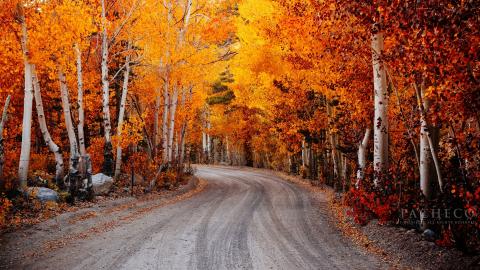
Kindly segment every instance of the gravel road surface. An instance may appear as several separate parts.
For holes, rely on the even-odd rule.
[[[199,166],[196,175],[209,183],[202,192],[179,202],[159,207],[109,229],[84,238],[68,242],[61,247],[37,256],[26,256],[20,260],[15,260],[7,268],[38,269],[249,269],[383,269],[389,267],[374,256],[358,248],[347,239],[333,226],[327,207],[326,199],[313,199],[309,192],[266,171],[258,171],[247,169]],[[94,218],[95,222],[104,224],[120,217],[107,215]],[[52,237],[47,229],[43,234],[36,233],[32,243],[42,243],[42,237]],[[1,248],[15,248],[15,238],[10,236]],[[74,230],[75,224],[70,224],[65,230]],[[22,241],[28,240],[28,235],[23,237]]]

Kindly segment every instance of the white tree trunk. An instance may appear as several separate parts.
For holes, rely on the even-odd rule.
[[[85,156],[87,155],[85,143],[84,127],[85,119],[84,113],[83,94],[83,80],[82,61],[82,57],[80,48],[77,42],[74,47],[75,52],[76,56],[77,76],[77,88],[78,118],[78,127],[77,125],[78,132],[78,136],[80,155]]]
[[[302,166],[305,167],[306,165],[306,155],[305,140],[302,140],[301,153],[302,162]]]
[[[184,24],[182,28],[179,33],[178,44],[181,46],[184,40],[185,36],[188,26],[191,14],[191,12],[192,0],[187,0],[186,3],[184,13]]]
[[[47,127],[46,120],[44,112],[43,103],[41,95],[40,85],[36,73],[35,68],[32,64],[32,68],[34,95],[38,121],[41,132],[44,140],[50,151],[54,154],[56,165],[56,171],[55,180],[58,186],[63,186],[63,182],[64,172],[64,166],[63,157],[57,144],[52,139]]]
[[[172,151],[173,153],[173,142],[174,138],[175,122],[175,117],[178,99],[178,90],[176,85],[174,85],[170,108],[170,118],[168,132],[168,162],[172,162],[173,160]]]
[[[231,165],[231,157],[230,152],[229,141],[228,136],[225,137],[226,145],[226,160],[227,164]]]
[[[164,99],[163,117],[162,128],[162,148],[163,162],[168,162],[168,125],[169,103],[169,93],[168,74],[165,80],[165,81],[163,97]]]
[[[23,190],[27,187],[27,181],[30,157],[31,137],[31,131],[33,99],[33,88],[31,64],[29,63],[28,54],[29,56],[28,45],[27,28],[24,16],[22,14],[21,23],[21,28],[22,32],[21,39],[21,44],[24,60],[24,94],[23,111],[22,134],[22,139],[19,163],[18,176],[20,184],[20,189]]]
[[[3,131],[7,120],[8,110],[9,105],[11,97],[12,96],[8,95],[4,106],[0,123],[0,181],[3,180],[3,171],[5,160],[4,152],[3,135]]]
[[[376,174],[374,181],[375,186],[378,186],[380,180],[378,176],[385,172],[388,167],[388,119],[387,115],[388,109],[388,102],[389,98],[387,88],[386,74],[383,62],[383,51],[384,47],[383,34],[378,24],[373,26],[372,45],[372,56],[373,72],[375,113],[373,124],[374,122],[374,166]]]
[[[159,132],[159,116],[161,103],[161,99],[160,90],[158,89],[156,90],[157,94],[155,104],[154,118],[153,129],[152,143],[153,147],[153,156],[155,157],[157,152],[157,148]]]
[[[435,149],[436,148],[433,142],[430,130],[433,127],[429,127],[425,112],[429,109],[430,103],[428,99],[424,98],[425,92],[424,86],[422,85],[420,91],[416,85],[414,85],[420,110],[421,121],[420,142],[420,186],[421,190],[427,199],[431,199],[433,195],[432,192],[432,177],[434,177],[434,173],[432,171],[432,162],[435,169],[435,174],[436,174],[439,186],[441,192],[443,192],[443,182],[440,169],[440,165]]]
[[[105,143],[104,154],[104,161],[103,172],[108,175],[112,175],[113,158],[111,140],[111,121],[109,103],[109,83],[108,72],[109,74],[108,65],[108,48],[107,23],[105,5],[105,0],[101,0],[102,14],[102,48],[101,71],[102,93],[102,106],[103,122]]]
[[[79,154],[77,141],[74,129],[73,121],[72,121],[70,104],[67,84],[66,83],[66,77],[60,66],[58,69],[58,74],[60,85],[61,96],[62,104],[67,132],[70,145],[70,156],[71,160],[70,164],[70,168],[72,168],[72,158],[78,158],[78,154]]]
[[[173,157],[172,159],[176,160],[178,163],[179,159],[179,139],[180,135],[178,132],[175,136],[174,143],[173,142],[174,146]]]
[[[208,153],[207,152],[207,135],[205,131],[202,131],[202,156],[204,156],[205,161],[206,161]]]
[[[420,141],[420,165],[419,169],[420,173],[420,189],[424,195],[428,199],[432,199],[432,181],[431,177],[432,173],[431,169],[432,169],[433,162],[431,154],[430,147],[428,140],[428,127],[427,122],[423,114],[421,114]],[[427,111],[429,107],[429,102],[426,100],[424,100],[424,107]]]
[[[357,180],[355,186],[357,188],[359,187],[360,183],[364,178],[364,170],[366,166],[367,158],[366,153],[367,155],[367,149],[368,141],[370,136],[371,130],[370,128],[367,128],[363,139],[360,143],[358,149],[358,161]]]
[[[185,155],[185,140],[187,132],[188,124],[188,120],[186,117],[183,121],[182,126],[180,131],[179,142],[179,152],[177,158],[180,165],[181,166],[182,166],[184,161]],[[182,109],[185,109],[185,107],[187,100],[186,91],[182,91],[182,99],[181,103]],[[190,100],[192,95],[192,88],[194,88],[190,86],[188,99]]]
[[[211,124],[209,120],[209,116],[208,115],[207,125],[206,142],[207,157],[210,162],[211,158],[211,149],[212,151],[211,142],[211,138],[209,133],[211,128]]]
[[[332,134],[329,130],[328,132],[331,149],[331,153],[332,161],[334,169],[334,176],[338,178],[339,176],[340,178],[340,173],[339,169],[340,169],[338,157],[337,144],[337,139],[335,134]],[[333,112],[331,107],[328,103],[328,100],[327,102],[327,107],[326,105],[328,119],[332,119],[333,117]]]
[[[130,71],[130,54],[127,54],[126,59],[124,74],[124,79],[123,83],[121,101],[120,105],[120,109],[118,118],[117,133],[118,144],[116,150],[115,178],[119,177],[121,171],[122,153],[122,149],[120,144],[122,136],[122,132],[124,120],[125,109],[128,90],[129,77]],[[130,51],[131,46],[129,41],[127,48]]]
[[[185,147],[186,143],[185,143],[187,131],[188,126],[186,122],[182,128],[181,135],[180,149],[179,158],[179,163],[181,166],[184,162],[185,158]]]

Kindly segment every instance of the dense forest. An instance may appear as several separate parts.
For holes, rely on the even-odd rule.
[[[386,223],[434,231],[438,236],[437,244],[457,247],[470,253],[480,246],[480,1],[410,0],[406,1],[378,0],[360,1],[328,0],[10,0],[0,2],[0,100],[4,107],[0,125],[0,224],[13,215],[32,186],[42,185],[65,195],[67,201],[89,199],[92,195],[92,178],[100,173],[119,186],[130,186],[129,175],[140,174],[146,179],[142,191],[175,187],[184,175],[193,173],[190,163],[202,163],[261,167],[300,175],[313,185],[330,186],[342,195],[357,222],[364,224],[373,219]]]

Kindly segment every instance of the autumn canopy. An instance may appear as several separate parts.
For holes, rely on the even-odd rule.
[[[12,201],[29,186],[42,184],[58,191],[66,191],[72,199],[88,199],[91,186],[91,175],[101,173],[114,178],[117,186],[128,185],[129,175],[139,173],[146,179],[142,191],[179,185],[183,175],[192,171],[189,163],[208,163],[262,167],[301,175],[314,185],[329,185],[343,194],[357,222],[365,223],[376,217],[383,222],[407,223],[400,214],[406,209],[419,212],[428,208],[458,207],[471,212],[477,219],[464,225],[435,227],[442,235],[441,244],[456,244],[466,249],[478,245],[480,229],[480,59],[480,2],[460,1],[235,0],[13,0],[0,2],[0,102],[5,108],[0,127],[0,224],[12,209]],[[427,216],[421,218],[419,227],[430,227]]]

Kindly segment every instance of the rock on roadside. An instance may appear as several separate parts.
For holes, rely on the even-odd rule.
[[[109,193],[113,184],[113,178],[104,174],[100,173],[92,176],[92,181],[94,194],[97,195],[105,195]]]
[[[32,195],[36,198],[43,203],[48,202],[57,202],[58,200],[58,193],[55,191],[51,189],[43,187],[29,187],[27,190],[29,196]]]

